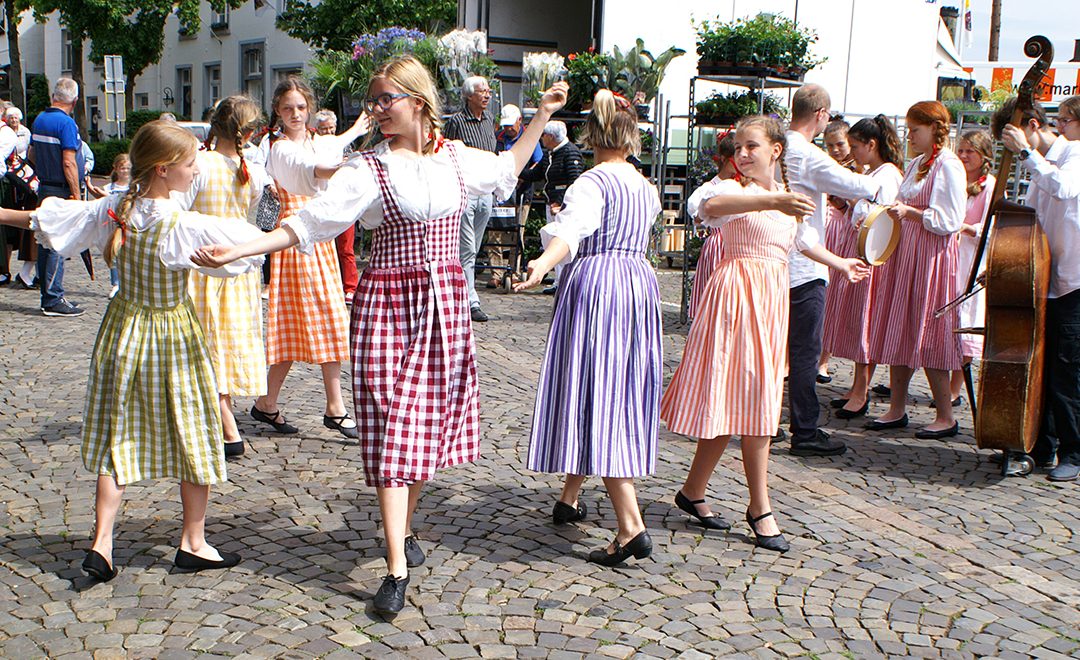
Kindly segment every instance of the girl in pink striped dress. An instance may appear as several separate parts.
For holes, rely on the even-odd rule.
[[[963,134],[957,145],[956,153],[964,167],[967,177],[967,211],[959,235],[959,267],[957,273],[958,292],[963,292],[967,284],[985,219],[989,208],[989,199],[995,185],[995,177],[989,173],[994,163],[993,142],[989,132],[982,130],[971,130]],[[984,291],[960,305],[960,327],[984,327],[985,301]],[[965,333],[960,335],[961,351],[965,365],[974,358],[982,356],[983,336]],[[964,387],[963,371],[953,371],[951,379],[951,394],[955,406],[962,402],[961,393]]]
[[[830,281],[827,293],[823,327],[823,349],[835,356],[855,361],[853,382],[848,394],[832,403],[839,409],[834,415],[841,419],[849,419],[866,414],[868,407],[868,388],[873,369],[868,356],[868,337],[869,309],[875,279],[873,273],[868,279],[852,284],[838,278]],[[869,175],[881,184],[877,203],[890,204],[894,201],[902,179],[903,154],[899,138],[891,122],[882,114],[874,118],[862,119],[851,128],[847,135],[852,154],[859,167],[869,169]],[[842,222],[829,226],[827,234],[833,239],[826,243],[831,251],[843,257],[858,257],[858,233],[869,209],[866,202],[854,201]]]
[[[722,181],[700,208],[698,216],[705,225],[721,228],[725,250],[720,264],[705,286],[697,322],[691,326],[683,357],[661,401],[661,417],[673,432],[700,438],[689,475],[675,503],[709,529],[726,529],[730,525],[710,513],[704,499],[707,483],[731,436],[739,435],[750,496],[746,517],[759,546],[782,552],[789,548],[772,516],[768,493],[767,474],[770,437],[779,424],[786,359],[789,302],[788,253],[794,245],[811,257],[845,272],[852,279],[864,278],[868,269],[855,259],[840,259],[820,246],[816,230],[796,219],[814,211],[810,197],[787,191],[786,182],[773,181],[778,161],[782,175],[786,139],[779,121],[760,115],[742,120],[736,130],[736,162],[744,181]]]
[[[826,150],[830,157],[838,163],[854,171],[857,165],[852,157],[848,134],[850,126],[841,115],[835,115],[827,125],[823,133],[823,139]],[[835,254],[841,254],[836,250],[840,245],[840,239],[844,235],[849,211],[849,200],[829,195],[828,200],[829,206],[826,218],[824,244],[827,249]],[[819,360],[817,382],[823,384],[833,382],[829,371],[829,364],[832,354],[823,344]],[[832,295],[833,287],[829,286],[826,291],[826,301]],[[824,322],[828,322],[828,316]]]
[[[940,318],[934,318],[934,312],[955,298],[957,287],[958,243],[955,236],[963,223],[966,210],[966,177],[962,163],[947,146],[950,117],[944,105],[934,100],[915,103],[907,112],[908,140],[918,155],[908,166],[896,202],[888,213],[902,224],[899,245],[889,261],[874,274],[878,281],[870,307],[869,357],[872,362],[890,365],[890,406],[885,415],[865,425],[870,431],[907,427],[906,400],[910,379],[915,369],[924,369],[936,403],[936,420],[915,435],[920,438],[942,438],[958,434],[958,423],[953,419],[948,371],[961,368],[960,342],[955,332],[960,317],[955,309]]]
[[[688,304],[688,318],[692,321],[699,305],[702,293],[709,278],[719,263],[722,255],[722,238],[719,230],[706,228],[707,233],[698,258]],[[722,181],[739,177],[733,161],[734,151],[734,132],[728,132],[718,136],[717,147],[718,171],[715,177],[698,188],[687,201],[687,214],[697,222],[697,214],[702,201],[712,196],[710,191]]]

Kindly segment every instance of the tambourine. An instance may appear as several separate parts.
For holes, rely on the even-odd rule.
[[[874,205],[863,222],[859,230],[857,247],[859,257],[868,265],[879,266],[885,263],[895,250],[899,242],[901,231],[900,221],[896,220],[888,214],[888,207],[880,205]]]

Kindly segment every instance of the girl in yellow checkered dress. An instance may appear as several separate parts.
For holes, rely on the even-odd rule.
[[[114,522],[127,484],[150,478],[179,478],[183,511],[182,537],[174,565],[183,570],[233,567],[241,559],[236,553],[220,552],[205,541],[204,525],[210,485],[227,479],[214,375],[204,336],[187,295],[187,270],[197,267],[188,258],[202,245],[220,243],[234,244],[260,237],[258,229],[242,221],[222,222],[219,218],[183,211],[169,191],[186,191],[197,171],[195,137],[174,124],[156,120],[139,129],[129,151],[133,162],[132,187],[126,195],[115,194],[93,202],[48,199],[34,212],[6,212],[0,221],[34,228],[39,242],[69,257],[93,246],[102,250],[108,263],[117,265],[121,282],[119,294],[109,302],[93,350],[84,417],[82,456],[85,467],[97,474],[95,537],[82,567],[90,575],[105,582],[117,575],[112,560]],[[261,256],[219,269],[202,269],[212,275],[238,275],[260,266]]]
[[[233,396],[260,397],[266,394],[266,362],[263,343],[260,293],[261,273],[251,272],[229,278],[211,277],[194,271],[188,278],[188,292],[205,335],[216,377],[226,457],[243,455],[244,447],[232,410]],[[189,190],[179,195],[181,204],[193,211],[219,217],[223,223],[252,215],[262,191],[269,179],[262,167],[245,161],[242,148],[254,132],[261,117],[261,110],[249,97],[235,95],[223,99],[217,106],[211,119],[212,150],[200,152],[197,158],[199,172]]]

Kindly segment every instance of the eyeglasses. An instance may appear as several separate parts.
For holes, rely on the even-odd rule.
[[[1080,119],[1070,117],[1060,116],[1057,119],[1057,127],[1062,128],[1073,122],[1080,121]]]
[[[363,99],[363,106],[366,112],[372,114],[377,107],[383,111],[388,111],[394,104],[399,99],[410,97],[410,94],[402,93],[393,94],[387,93],[383,93],[376,97],[371,97]]]

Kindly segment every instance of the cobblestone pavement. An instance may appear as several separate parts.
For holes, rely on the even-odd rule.
[[[771,468],[774,509],[794,549],[782,556],[752,548],[744,522],[725,534],[693,528],[671,502],[691,459],[693,443],[662,430],[657,473],[639,481],[639,498],[656,547],[652,559],[611,570],[584,562],[586,553],[607,543],[616,524],[600,482],[589,481],[584,498],[598,513],[579,526],[552,527],[548,517],[561,481],[523,469],[536,380],[552,299],[541,295],[480,294],[493,321],[476,327],[483,398],[484,454],[478,463],[445,471],[427,487],[416,528],[429,560],[413,572],[406,609],[391,622],[372,614],[369,603],[384,571],[375,493],[364,486],[357,448],[321,427],[322,398],[315,368],[301,364],[286,383],[282,407],[303,430],[298,437],[268,435],[240,413],[250,452],[230,467],[230,481],[213,493],[207,527],[212,542],[246,557],[233,571],[190,575],[170,570],[180,528],[177,484],[152,481],[129,488],[118,526],[115,557],[121,574],[109,584],[90,583],[79,568],[92,528],[93,480],[79,460],[79,436],[89,353],[106,301],[107,283],[90,281],[69,261],[68,294],[89,310],[81,319],[47,319],[38,314],[36,293],[0,288],[0,438],[6,450],[0,455],[0,657],[379,657],[707,657],[733,655],[760,657],[1076,657],[1080,650],[1080,544],[1075,485],[1054,486],[1040,475],[1004,482],[973,442],[966,408],[960,437],[944,442],[862,431],[861,420],[824,422],[851,448],[842,457],[797,459],[777,444]],[[725,455],[712,482],[711,500],[729,520],[739,521],[746,504],[739,453]],[[671,305],[665,319],[668,375],[680,356],[685,334]],[[913,394],[913,425],[929,421],[926,381],[918,379]],[[663,273],[664,299],[676,301],[674,273]],[[841,392],[836,384],[819,388],[823,402]],[[847,382],[845,367],[837,364],[836,382]]]

